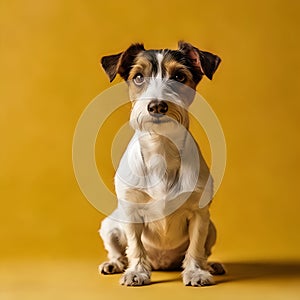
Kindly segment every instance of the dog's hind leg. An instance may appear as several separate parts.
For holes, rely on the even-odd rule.
[[[211,250],[216,241],[216,230],[215,226],[212,221],[210,221],[207,238],[205,244],[205,249],[206,255],[208,258],[211,254]],[[217,262],[208,262],[209,270],[212,275],[222,275],[226,273],[224,268],[222,264]]]
[[[99,233],[104,243],[104,246],[108,253],[108,257],[109,261],[107,261],[99,265],[99,272],[103,274],[107,274],[122,273],[127,267],[128,263],[127,258],[125,252],[127,245],[127,241],[126,236],[119,223],[115,221],[108,217],[108,218],[104,219],[102,223],[100,228]]]

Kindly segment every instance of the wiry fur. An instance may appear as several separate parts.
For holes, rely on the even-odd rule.
[[[199,286],[213,284],[212,273],[220,273],[224,271],[220,264],[215,264],[213,268],[206,263],[216,239],[216,231],[209,214],[209,203],[213,194],[213,185],[208,166],[205,162],[198,147],[188,131],[189,123],[188,108],[193,100],[195,88],[203,75],[211,78],[220,61],[218,57],[210,53],[201,51],[189,44],[180,41],[179,50],[145,50],[141,44],[135,44],[120,54],[102,58],[102,64],[111,80],[119,73],[128,82],[132,108],[130,123],[135,130],[135,134],[121,160],[115,179],[116,194],[120,202],[131,203],[122,211],[118,208],[112,217],[106,218],[102,223],[100,233],[110,260],[99,266],[99,272],[106,274],[124,272],[120,282],[125,285],[141,285],[150,283],[150,270],[183,268],[183,281],[185,285]],[[168,101],[168,112],[158,118],[150,114],[147,108],[152,100]],[[138,74],[142,74],[146,79],[144,84],[135,84],[134,80]],[[124,213],[132,222],[123,223],[116,220]],[[183,78],[184,82],[174,85],[174,81]],[[195,168],[198,162],[200,169]]]

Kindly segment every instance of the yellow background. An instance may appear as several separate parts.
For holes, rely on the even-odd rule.
[[[287,0],[217,1],[83,1],[71,0],[25,1],[3,0],[0,4],[0,102],[1,145],[0,150],[0,186],[1,200],[0,299],[90,299],[109,298],[118,295],[131,298],[169,294],[169,285],[178,297],[189,293],[190,298],[203,296],[210,298],[227,295],[233,299],[253,299],[252,294],[257,292],[256,299],[268,294],[275,299],[291,299],[296,296],[295,281],[299,269],[291,271],[289,263],[300,259],[299,224],[299,170],[300,164],[299,121],[300,111],[299,70],[300,64],[299,19],[300,1]],[[175,48],[179,39],[183,39],[202,49],[217,53],[223,60],[212,82],[204,78],[198,90],[209,102],[221,121],[227,142],[228,154],[226,174],[212,206],[212,215],[219,232],[218,242],[214,250],[214,258],[228,263],[232,275],[215,287],[200,290],[183,288],[176,274],[170,273],[171,282],[164,282],[164,274],[153,274],[162,283],[135,290],[118,287],[118,276],[97,278],[96,267],[105,256],[97,231],[102,215],[93,208],[79,191],[72,169],[72,140],[76,123],[85,106],[98,94],[110,86],[106,76],[99,66],[100,56],[121,52],[133,42],[144,42],[147,48]],[[273,275],[281,273],[287,291],[279,290],[279,277]],[[239,282],[246,275],[252,280]],[[285,261],[285,265],[277,266],[277,261]],[[251,261],[268,262],[248,265]]]

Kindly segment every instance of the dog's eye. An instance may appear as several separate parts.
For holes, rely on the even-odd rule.
[[[140,73],[139,73],[135,75],[133,79],[134,83],[137,85],[141,85],[143,84],[145,80],[144,76]]]
[[[182,83],[186,81],[186,76],[182,73],[178,73],[172,78],[175,80]]]

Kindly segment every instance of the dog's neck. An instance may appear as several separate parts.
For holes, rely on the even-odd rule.
[[[179,172],[181,164],[181,152],[185,142],[185,136],[176,137],[176,145],[170,139],[162,135],[152,132],[142,134],[139,138],[139,142],[142,156],[148,173],[154,176],[159,176],[163,175],[162,178],[171,186],[178,180]]]
[[[141,136],[140,136],[139,140],[143,157],[146,162],[156,155],[160,155],[164,157],[169,160],[180,160],[180,153],[181,149],[178,149],[174,143],[169,139],[166,137],[156,133],[148,133]]]

